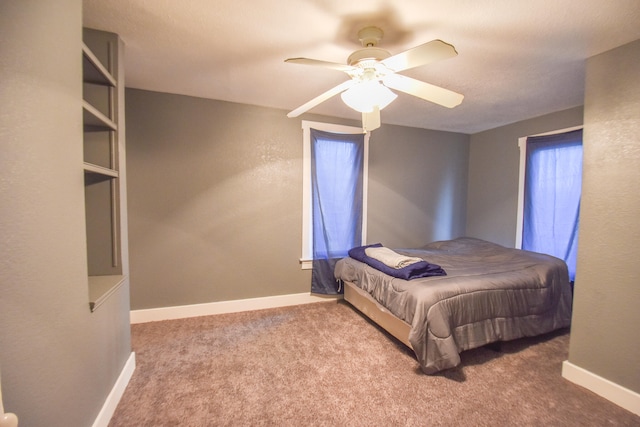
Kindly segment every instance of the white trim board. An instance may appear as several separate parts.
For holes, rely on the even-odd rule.
[[[132,351],[112,389],[105,401],[92,427],[107,427],[116,409],[118,404],[122,397],[135,369],[135,353]]]
[[[619,406],[637,415],[640,415],[640,394],[619,385],[571,363],[567,359],[562,366],[562,377],[593,392]]]
[[[309,293],[301,293],[299,294],[294,294],[247,299],[215,302],[190,305],[134,310],[130,311],[130,316],[131,324],[186,318],[192,317],[248,311],[280,307],[326,301],[338,298],[337,296],[325,296],[313,295]]]

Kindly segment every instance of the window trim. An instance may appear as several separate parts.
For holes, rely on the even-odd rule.
[[[524,217],[524,190],[526,170],[526,144],[527,138],[532,137],[552,135],[564,133],[573,131],[583,129],[583,125],[582,125],[546,132],[517,138],[520,152],[519,179],[517,207],[517,219],[516,228],[515,249],[522,249],[523,215]]]
[[[312,219],[311,174],[311,144],[310,129],[312,128],[323,131],[342,134],[363,134],[362,128],[358,127],[311,121],[302,120],[303,138],[303,171],[302,224],[302,243],[300,263],[303,270],[312,269],[313,253]],[[364,245],[366,241],[367,219],[368,169],[368,157],[370,132],[366,132],[364,138],[363,179],[363,198],[362,241]]]

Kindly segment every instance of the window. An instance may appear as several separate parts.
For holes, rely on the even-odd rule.
[[[548,254],[564,260],[568,266],[571,281],[575,279],[582,172],[582,129],[575,129],[552,134],[534,136],[525,138],[520,144],[521,152],[521,167],[518,228],[518,240],[516,246],[523,249]]]
[[[343,161],[350,161],[349,148],[345,147],[345,155],[326,162],[330,158],[319,153],[318,160],[324,164],[312,165],[312,129],[323,132],[329,132],[334,134],[357,135],[362,135],[362,128],[356,127],[344,126],[318,122],[302,121],[303,136],[303,219],[301,264],[303,269],[311,269],[313,258],[313,238],[314,228],[312,215],[313,209],[312,182],[312,173],[313,167],[317,168],[318,176],[332,176],[331,182],[325,184],[333,186],[332,190],[339,201],[352,190],[341,185],[347,180],[342,174],[348,173],[348,169],[334,162]],[[361,223],[358,227],[361,232],[361,242],[366,242],[367,204],[368,148],[369,133],[364,135],[364,149],[362,163],[362,202]],[[344,246],[350,246],[349,239],[345,239]],[[345,254],[350,247],[344,247]],[[333,173],[324,173],[322,172],[333,171]]]

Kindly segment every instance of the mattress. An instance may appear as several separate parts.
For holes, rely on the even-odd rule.
[[[460,364],[460,352],[494,342],[538,335],[569,326],[571,317],[571,291],[567,267],[563,260],[547,255],[509,248],[479,239],[464,237],[453,240],[434,242],[417,249],[394,249],[397,253],[419,258],[442,267],[447,275],[406,280],[388,275],[364,263],[349,257],[341,259],[336,265],[334,272],[337,279],[354,284],[393,315],[410,326],[408,339],[424,373],[431,374]]]

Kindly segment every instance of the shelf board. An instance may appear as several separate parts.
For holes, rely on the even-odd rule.
[[[124,284],[126,276],[122,275],[108,275],[104,276],[88,276],[89,286],[89,300],[90,310],[93,312]]]
[[[112,177],[115,178],[119,177],[119,172],[113,169],[101,166],[90,163],[84,162],[84,169],[85,173],[89,173],[101,175],[108,177]]]
[[[82,51],[83,53],[83,78],[85,82],[116,87],[117,84],[115,79],[88,47],[83,43]]]
[[[115,122],[114,122],[101,112],[86,101],[83,100],[83,111],[84,129],[88,131],[95,130],[117,130],[117,126]]]

